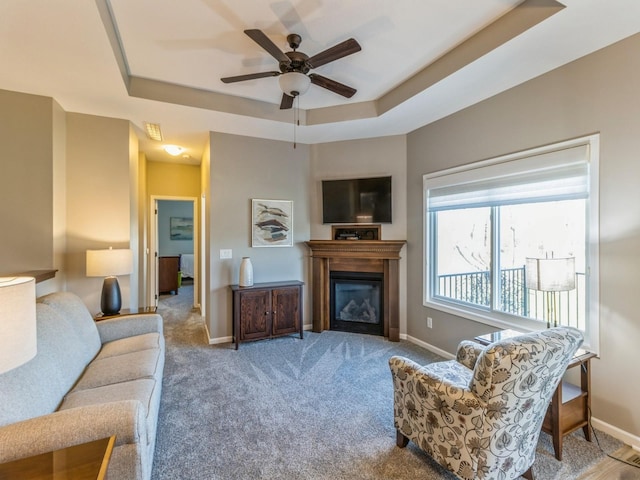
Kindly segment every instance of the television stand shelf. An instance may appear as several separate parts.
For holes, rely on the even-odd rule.
[[[381,224],[367,224],[365,225],[332,225],[332,232],[331,236],[333,240],[381,240]]]

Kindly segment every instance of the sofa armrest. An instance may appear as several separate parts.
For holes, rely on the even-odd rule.
[[[0,427],[0,463],[7,462],[55,450],[116,435],[115,446],[137,443],[146,444],[146,428],[144,406],[137,400],[126,400],[73,408],[56,412]]]
[[[475,365],[478,358],[484,349],[484,346],[476,342],[468,340],[462,340],[458,346],[456,357],[457,361],[471,370],[475,370]]]
[[[102,320],[96,323],[102,344],[108,342],[137,335],[149,333],[163,333],[163,326],[162,317],[158,314],[136,314],[119,317],[115,317]]]

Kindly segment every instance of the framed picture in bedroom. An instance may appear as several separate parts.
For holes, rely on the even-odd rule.
[[[170,240],[193,240],[193,217],[170,217]]]
[[[252,199],[251,229],[252,233],[252,247],[288,247],[293,245],[293,202],[285,200]]]

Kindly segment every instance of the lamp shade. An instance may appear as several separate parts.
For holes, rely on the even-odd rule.
[[[23,364],[32,359],[37,353],[35,285],[35,279],[31,277],[1,277],[0,282],[0,374],[6,372]]]
[[[550,258],[552,259],[530,258],[526,258],[526,286],[531,289],[550,292],[569,291],[575,289],[575,258],[570,257],[568,258]]]
[[[111,249],[93,250],[87,250],[86,255],[86,275],[90,277],[104,277],[130,274],[133,270],[133,257],[132,250],[128,249]]]
[[[286,94],[293,97],[304,94],[309,88],[311,81],[307,75],[297,72],[287,72],[279,76],[279,84],[282,91]]]

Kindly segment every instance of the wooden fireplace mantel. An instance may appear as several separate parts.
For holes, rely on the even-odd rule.
[[[312,265],[312,288],[313,332],[321,332],[330,328],[330,275],[332,271],[351,272],[374,272],[383,274],[384,296],[384,336],[388,337],[390,341],[399,341],[399,269],[400,251],[407,241],[403,240],[311,240],[305,243],[311,249]]]

